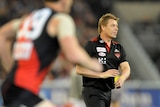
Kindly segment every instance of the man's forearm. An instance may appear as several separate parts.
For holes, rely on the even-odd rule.
[[[82,67],[78,65],[76,67],[76,73],[83,76],[93,78],[100,78],[100,73],[98,72],[93,71]]]

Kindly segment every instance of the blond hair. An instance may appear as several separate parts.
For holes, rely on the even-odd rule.
[[[107,25],[109,19],[113,19],[117,21],[118,23],[119,18],[118,18],[112,14],[111,13],[107,13],[105,14],[99,19],[98,24],[98,33],[100,34],[102,30],[101,28],[102,24],[103,26]]]

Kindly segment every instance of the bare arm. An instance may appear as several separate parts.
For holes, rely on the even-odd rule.
[[[102,67],[98,62],[96,59],[91,59],[89,56],[81,46],[79,45],[77,40],[76,39],[76,38],[71,37],[67,37],[60,40],[60,41],[62,49],[65,54],[67,59],[72,62],[74,63],[82,66],[95,71],[102,71],[102,70],[101,66]]]
[[[92,71],[83,67],[82,67],[78,65],[76,67],[76,73],[80,75],[82,75],[86,77],[93,78],[103,78],[103,79],[111,77],[115,77],[116,75],[120,75],[119,74],[118,70],[114,69],[110,69],[104,72],[98,72]]]
[[[122,73],[121,76],[124,80],[128,79],[128,78],[130,75],[130,66],[128,62],[124,62],[120,64],[120,68]]]
[[[115,83],[115,87],[119,87],[118,88],[122,87],[122,86],[126,80],[127,80],[130,75],[130,66],[128,62],[122,62],[120,65],[121,74],[119,78]]]
[[[12,43],[16,34],[16,27],[18,26],[19,20],[15,19],[16,20],[13,20],[9,22],[0,28],[0,55],[1,63],[3,67],[5,70],[6,71],[8,72],[11,68],[13,64],[12,56],[11,55],[11,51]]]
[[[94,59],[91,58],[87,53],[80,45],[77,38],[76,39],[75,27],[74,23],[71,17],[67,15],[63,14],[59,14],[53,18],[51,22],[50,27],[49,26],[48,30],[52,35],[56,34],[58,35],[58,39],[60,44],[60,46],[64,54],[67,59],[68,60],[73,63],[78,64],[89,69],[96,71],[102,71],[102,65],[98,63],[98,61]],[[55,25],[56,25],[58,26],[55,27]],[[53,28],[54,27],[54,30]]]

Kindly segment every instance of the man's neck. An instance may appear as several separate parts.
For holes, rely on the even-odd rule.
[[[108,46],[110,46],[112,39],[107,36],[103,34],[100,34],[101,39],[106,43],[107,43]]]
[[[45,6],[50,8],[57,12],[63,12],[64,11],[62,6],[60,2],[50,3],[51,2],[47,2],[46,1]]]

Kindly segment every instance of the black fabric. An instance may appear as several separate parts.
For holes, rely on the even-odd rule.
[[[34,105],[35,105],[42,101],[42,99],[36,95],[35,95],[32,93],[28,91],[23,89],[16,86],[11,83],[6,83],[6,84],[2,86],[2,93],[4,102],[4,106],[7,107],[19,107],[23,105],[26,107],[34,107]]]
[[[111,97],[111,91],[110,90],[106,91],[105,92],[96,88],[90,87],[84,87],[83,90],[82,94],[83,96],[84,101],[86,105],[86,107],[110,107]]]
[[[107,71],[109,69],[118,69],[119,66],[121,62],[127,61],[125,52],[122,46],[118,43],[114,41],[112,41],[109,53],[106,46],[106,44],[100,37],[99,35],[96,39],[95,37],[94,40],[89,41],[84,45],[86,46],[84,46],[86,50],[91,57],[94,57],[98,59],[101,64],[103,64],[104,70],[102,71]],[[104,79],[100,79],[84,77],[83,75],[83,86],[86,87],[95,87],[102,90],[114,89],[115,88],[114,83],[114,78],[112,77]]]

